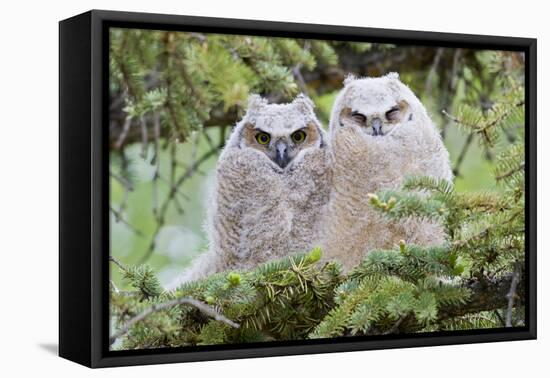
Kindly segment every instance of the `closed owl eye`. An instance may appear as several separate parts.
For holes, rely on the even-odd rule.
[[[353,111],[351,114],[352,119],[357,122],[360,123],[365,123],[366,121],[366,116],[356,111]]]
[[[397,119],[400,111],[400,109],[398,106],[395,106],[385,113],[387,120],[392,121]]]

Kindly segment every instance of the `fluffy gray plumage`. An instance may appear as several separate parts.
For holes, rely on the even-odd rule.
[[[406,177],[412,175],[425,175],[452,180],[449,156],[438,131],[420,101],[408,87],[400,81],[397,74],[389,74],[383,77],[357,79],[353,77],[347,79],[344,87],[335,100],[330,122],[329,141],[333,172],[332,190],[327,219],[325,246],[325,258],[341,260],[345,270],[357,265],[368,251],[377,248],[392,248],[402,239],[409,243],[424,245],[434,245],[444,242],[445,236],[441,225],[433,221],[407,218],[399,221],[390,221],[370,206],[367,194],[389,189],[398,189]]]
[[[314,104],[306,97],[300,94],[293,102],[286,104],[270,104],[256,94],[249,98],[248,110],[243,118],[235,127],[219,159],[216,171],[216,187],[210,203],[207,232],[211,243],[207,252],[198,257],[190,269],[179,279],[178,283],[198,279],[216,272],[239,269],[250,269],[268,260],[311,249],[320,242],[322,221],[329,195],[327,152],[324,133],[314,113]]]

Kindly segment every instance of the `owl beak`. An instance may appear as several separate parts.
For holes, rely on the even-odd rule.
[[[380,119],[379,118],[375,118],[372,122],[373,134],[375,136],[381,136],[383,135],[382,128],[382,123]]]
[[[276,155],[275,160],[276,164],[280,166],[281,168],[285,168],[288,164],[290,160],[288,152],[288,148],[287,144],[281,141],[275,145],[276,151]]]

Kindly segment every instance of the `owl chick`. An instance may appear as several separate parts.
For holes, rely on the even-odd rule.
[[[357,79],[349,76],[344,83],[344,87],[335,100],[330,121],[329,149],[333,168],[333,190],[330,200],[327,218],[327,233],[325,241],[325,258],[341,260],[345,271],[357,265],[370,250],[377,248],[391,248],[404,239],[407,243],[421,245],[437,245],[445,242],[445,234],[441,225],[435,221],[415,218],[392,221],[387,219],[369,204],[368,194],[383,190],[398,189],[406,177],[413,175],[431,176],[452,181],[452,174],[448,153],[441,139],[440,134],[423,105],[410,89],[399,80],[398,74],[392,73],[382,77]]]
[[[315,115],[313,101],[300,94],[293,102],[286,104],[270,104],[259,96],[251,95],[245,116],[235,127],[219,159],[216,171],[216,185],[211,201],[208,218],[207,231],[210,241],[209,250],[199,257],[180,281],[184,282],[204,277],[216,272],[241,269],[248,270],[263,262],[295,253],[309,250],[320,242],[322,218],[328,204],[329,188],[328,151],[325,141],[325,135]]]

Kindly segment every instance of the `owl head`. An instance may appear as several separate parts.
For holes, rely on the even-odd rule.
[[[396,133],[400,128],[413,127],[415,117],[426,117],[426,111],[420,102],[410,89],[400,81],[398,73],[390,73],[384,76],[372,78],[357,78],[349,75],[344,82],[344,88],[337,97],[331,118],[330,129],[332,134],[339,127],[353,127],[359,129],[366,135],[383,138]],[[403,130],[407,132],[413,130]]]
[[[247,111],[243,118],[237,125],[227,145],[245,149],[254,149],[270,161],[279,170],[289,167],[309,150],[317,149],[323,146],[324,133],[315,115],[313,102],[301,93],[291,103],[281,104],[269,104],[267,100],[257,95],[250,95]]]

